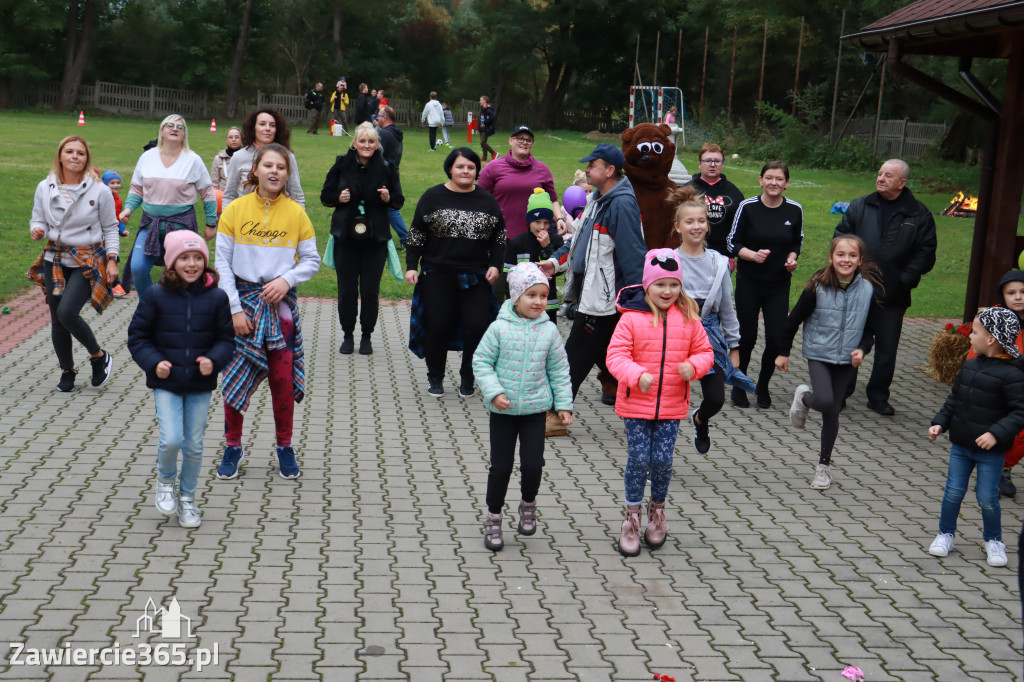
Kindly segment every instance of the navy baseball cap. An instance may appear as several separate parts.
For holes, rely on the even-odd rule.
[[[599,158],[608,164],[614,166],[618,169],[622,169],[625,164],[625,159],[623,153],[619,148],[607,143],[601,143],[589,155],[579,160],[580,163],[585,163]]]

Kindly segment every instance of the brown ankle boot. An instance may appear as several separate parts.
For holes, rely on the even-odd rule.
[[[620,536],[617,547],[619,552],[626,557],[634,557],[640,554],[640,538],[639,534],[640,520],[640,507],[631,507],[627,506],[624,520],[622,524]]]
[[[656,502],[652,500],[649,503],[647,512],[648,516],[648,523],[644,537],[644,541],[650,548],[655,549],[662,546],[666,540],[669,527],[666,521],[665,508],[665,502]]]

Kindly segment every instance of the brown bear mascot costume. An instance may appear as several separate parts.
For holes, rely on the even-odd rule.
[[[675,157],[676,147],[671,140],[671,128],[664,124],[641,123],[621,132],[622,148],[625,158],[625,172],[634,190],[641,214],[645,241],[648,249],[668,247],[675,248],[680,245],[680,237],[674,230],[674,218],[671,208],[666,201],[669,192],[677,186],[668,176]]]

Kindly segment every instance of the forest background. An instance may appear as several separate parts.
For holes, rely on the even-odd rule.
[[[537,129],[563,127],[558,114],[567,106],[620,111],[626,109],[629,84],[651,84],[656,67],[660,85],[679,85],[685,94],[687,114],[722,139],[749,146],[789,140],[776,156],[824,167],[862,167],[871,161],[847,148],[833,152],[827,143],[839,59],[837,129],[853,108],[877,63],[877,57],[847,49],[837,58],[841,23],[848,34],[906,4],[905,0],[834,1],[686,0],[397,0],[370,2],[335,0],[0,0],[0,108],[10,103],[12,93],[45,81],[60,81],[62,94],[58,109],[73,109],[80,85],[98,80],[186,89],[207,94],[232,119],[240,102],[255,100],[256,91],[301,94],[316,81],[324,81],[327,93],[343,74],[353,90],[360,81],[386,90],[389,95],[423,102],[432,89],[451,100],[489,95],[500,111],[503,103],[534,105]],[[880,117],[951,124],[942,153],[961,161],[980,140],[981,125],[905,80],[887,78]],[[960,89],[953,60],[916,57],[913,65]],[[983,83],[1001,94],[1003,65],[979,60],[973,68]],[[878,100],[878,85],[867,88],[856,115],[874,116]],[[765,66],[761,111],[757,108],[763,45]],[[704,77],[705,35],[708,43]]]

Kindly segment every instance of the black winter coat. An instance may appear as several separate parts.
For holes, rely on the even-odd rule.
[[[977,449],[976,438],[987,432],[992,433],[998,441],[991,452],[1005,452],[1009,450],[1017,434],[1024,429],[1024,371],[1016,361],[979,356],[965,362],[943,406],[932,421],[932,425],[939,425],[949,433],[950,441],[954,444]]]
[[[937,243],[935,222],[929,209],[914,197],[908,188],[904,188],[905,198],[900,208],[896,210],[885,226],[880,224],[880,198],[876,192],[853,200],[834,232],[835,237],[853,233],[865,241],[868,256],[881,270],[884,292],[880,300],[891,305],[909,307],[911,303],[911,291],[919,284],[921,277],[930,271],[935,264]]]
[[[321,201],[324,206],[335,209],[331,219],[331,232],[337,242],[344,243],[350,240],[349,226],[362,200],[371,228],[371,239],[381,243],[390,239],[390,223],[387,207],[401,209],[404,203],[398,172],[384,160],[379,147],[366,166],[360,163],[355,149],[350,149],[346,155],[338,157],[326,177],[321,194]],[[351,190],[351,200],[345,203],[339,203],[339,196],[346,187]],[[389,203],[382,202],[378,190],[383,186],[388,188],[390,197]]]
[[[146,387],[163,389],[179,394],[212,391],[217,387],[217,376],[233,359],[235,348],[235,336],[228,297],[224,291],[215,286],[206,286],[202,279],[189,287],[170,291],[158,285],[150,287],[142,296],[128,328],[128,347],[133,359],[146,372]],[[195,359],[201,356],[209,358],[214,366],[214,372],[207,376],[201,375]],[[171,362],[172,368],[167,379],[158,378],[155,371],[158,364],[164,360]]]

